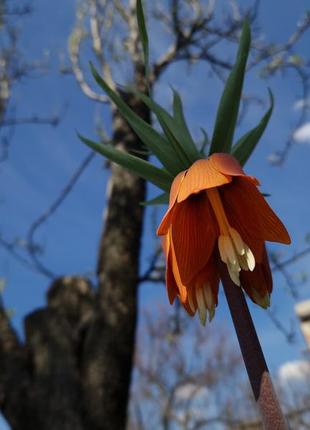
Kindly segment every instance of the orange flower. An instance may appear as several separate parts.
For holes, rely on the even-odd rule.
[[[166,282],[170,304],[177,295],[188,313],[194,315],[198,309],[200,320],[204,324],[209,313],[209,321],[213,318],[217,301],[220,276],[218,268],[219,260],[226,264],[230,277],[235,284],[242,287],[254,302],[265,308],[269,306],[269,297],[272,290],[272,279],[264,241],[279,242],[289,244],[290,238],[285,227],[269,206],[256,186],[260,184],[256,178],[246,175],[234,157],[228,154],[216,153],[205,159],[196,161],[189,169],[178,174],[171,185],[169,206],[156,233],[163,237],[163,246],[166,258]]]

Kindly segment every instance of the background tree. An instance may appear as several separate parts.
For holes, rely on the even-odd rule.
[[[180,430],[218,429],[233,430],[263,430],[263,426],[247,380],[244,374],[242,361],[239,352],[231,344],[226,331],[217,322],[207,327],[192,324],[184,314],[168,314],[164,309],[159,309],[156,318],[149,313],[143,314],[143,321],[138,332],[139,339],[130,405],[130,419],[128,427],[131,430],[175,429]],[[310,392],[309,383],[310,362],[302,362],[299,378],[292,380],[279,376],[275,381],[284,411],[292,429],[300,430],[310,428],[309,414],[310,410],[309,396]]]
[[[14,429],[121,429],[125,427],[134,348],[137,313],[137,293],[139,284],[147,280],[158,280],[157,253],[153,258],[149,269],[143,274],[139,274],[141,241],[144,209],[139,203],[145,199],[145,185],[142,180],[112,164],[108,187],[106,212],[98,253],[97,276],[93,285],[83,276],[54,278],[53,271],[43,265],[35,237],[36,231],[62,203],[93,156],[88,154],[78,170],[48,211],[32,224],[26,241],[30,264],[53,281],[48,292],[46,307],[36,310],[25,318],[26,336],[24,342],[15,334],[5,311],[1,307],[0,334],[0,362],[3,376],[0,380],[0,404],[2,412]],[[135,111],[147,121],[151,121],[149,110],[120,85],[130,83],[146,93],[146,88],[135,14],[135,1],[124,2],[116,0],[85,0],[78,3],[76,22],[69,41],[70,64],[64,64],[63,72],[72,73],[87,97],[106,106],[103,112],[111,114],[111,131],[106,131],[100,123],[98,134],[124,150],[147,156],[138,139],[105,96],[95,91],[88,71],[88,59],[92,57],[101,73]],[[258,1],[243,11],[234,1],[228,6],[224,23],[217,20],[214,2],[173,0],[167,3],[148,5],[149,20],[158,32],[167,31],[167,43],[158,58],[151,58],[149,91],[155,91],[157,83],[172,64],[184,61],[190,66],[202,61],[215,78],[223,80],[232,65],[229,56],[220,49],[223,43],[235,47],[243,19],[247,15],[255,28],[258,9]],[[310,21],[307,13],[287,42],[278,45],[262,42],[257,28],[249,69],[258,67],[268,76],[293,67],[300,77],[306,100],[308,92],[309,63],[301,60],[295,51],[296,44],[308,28]],[[292,144],[292,138],[274,159],[278,162],[284,160]],[[244,111],[255,98],[244,96]],[[2,240],[2,244],[18,255],[19,250]]]

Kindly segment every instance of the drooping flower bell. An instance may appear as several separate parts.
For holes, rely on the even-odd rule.
[[[220,277],[219,272],[220,260],[225,263],[231,279],[237,286],[242,287],[254,302],[265,308],[269,306],[269,300],[272,289],[272,278],[265,246],[265,241],[277,242],[289,244],[290,238],[285,227],[269,206],[257,187],[259,183],[257,179],[244,173],[237,160],[229,154],[216,153],[205,159],[196,161],[189,169],[179,173],[175,178],[171,186],[169,207],[156,233],[163,237],[163,246],[166,258],[166,282],[170,303],[178,296],[188,313],[193,315],[198,311],[201,322],[205,324],[207,313],[212,320],[216,308]]]

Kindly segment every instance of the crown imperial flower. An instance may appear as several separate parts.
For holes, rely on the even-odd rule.
[[[285,227],[269,206],[257,187],[259,183],[257,179],[245,174],[237,160],[229,154],[215,153],[208,158],[195,161],[189,169],[181,172],[176,176],[171,186],[169,206],[156,233],[162,236],[167,265],[166,272],[166,281],[169,299],[172,304],[177,295],[188,313],[193,315],[198,311],[201,322],[205,323],[207,315],[212,319],[217,305],[217,300],[220,277],[219,272],[220,261],[226,264],[231,280],[238,286],[242,287],[254,302],[265,308],[269,306],[269,299],[272,288],[272,279],[264,241],[290,243],[290,238]]]

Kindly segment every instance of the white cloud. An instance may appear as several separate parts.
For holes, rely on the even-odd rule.
[[[293,138],[296,142],[301,143],[309,143],[310,145],[310,122],[307,122],[297,129],[296,130],[293,135]]]
[[[283,364],[280,368],[278,372],[278,377],[280,382],[287,383],[301,382],[307,380],[309,380],[310,376],[310,362],[303,360],[298,360],[294,361],[291,361]]]
[[[300,99],[295,102],[293,107],[295,111],[301,110],[301,109],[305,108],[309,109],[310,107],[310,99]]]

